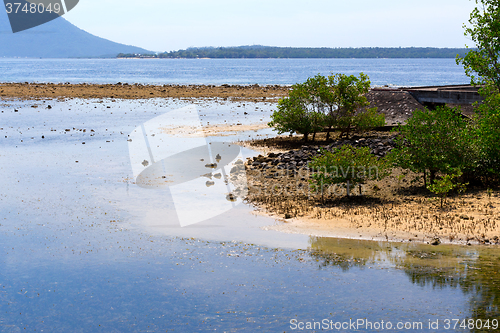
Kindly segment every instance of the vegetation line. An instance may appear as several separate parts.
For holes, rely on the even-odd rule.
[[[183,50],[174,51],[155,54],[119,54],[117,58],[190,58],[194,59],[199,58],[210,58],[214,59],[223,58],[456,58],[457,56],[464,57],[469,50],[465,48],[438,48],[424,47],[390,48],[374,47],[352,48],[331,48],[277,47],[254,45],[252,46],[224,47],[216,47],[190,48]]]

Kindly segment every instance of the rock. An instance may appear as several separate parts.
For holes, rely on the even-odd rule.
[[[231,202],[235,202],[237,201],[237,197],[234,194],[230,193],[226,196],[226,200],[227,200]]]
[[[436,246],[440,244],[441,243],[440,239],[436,237],[436,238],[433,239],[430,243],[431,245]]]
[[[236,165],[230,170],[230,174],[234,174],[245,170],[245,167],[242,165]]]

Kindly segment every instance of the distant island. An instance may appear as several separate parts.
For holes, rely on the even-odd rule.
[[[174,51],[155,54],[128,54],[122,53],[117,56],[120,58],[171,58],[169,59],[184,58],[192,59],[207,58],[217,59],[224,58],[456,58],[457,55],[463,56],[467,53],[468,49],[464,48],[436,48],[426,47],[388,48],[374,47],[352,48],[325,48],[285,47],[278,47],[255,45],[250,46],[226,47],[213,47],[191,48],[183,50]]]

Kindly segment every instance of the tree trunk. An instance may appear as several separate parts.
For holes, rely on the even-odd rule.
[[[342,138],[345,134],[346,139],[349,139],[349,134],[351,129],[351,125],[350,124],[345,128],[343,128],[341,133],[340,138]]]
[[[328,128],[326,137],[326,141],[328,141],[330,136],[331,128],[332,130],[332,126],[331,124]]]
[[[326,141],[328,141],[330,136],[330,133],[332,128],[332,124],[331,122],[333,118],[333,107],[334,106],[330,105],[330,108],[328,116],[330,118],[328,122],[330,123],[327,132]]]
[[[430,170],[430,178],[429,180],[431,186],[434,182],[436,175],[436,171],[432,170]]]
[[[315,131],[313,134],[312,141],[314,142],[315,141],[316,133]]]
[[[350,182],[351,181],[347,180],[347,197],[350,197]]]
[[[349,139],[349,137],[351,129],[351,125],[349,124],[347,128],[346,137],[346,139]]]
[[[304,133],[303,136],[303,140],[306,142],[308,142],[308,139],[309,133]]]

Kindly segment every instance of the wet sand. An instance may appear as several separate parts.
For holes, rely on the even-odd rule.
[[[148,85],[136,84],[132,85],[124,83],[110,84],[74,84],[30,83],[0,83],[0,97],[5,98],[37,99],[54,98],[80,98],[84,99],[101,98],[134,99],[165,98],[216,98],[252,101],[258,101],[275,100],[284,96],[288,95],[289,86],[271,85],[267,86],[253,85],[223,85],[219,86],[211,85]]]
[[[269,128],[269,127],[266,123],[245,124],[238,123],[236,124],[225,124],[209,125],[205,126],[201,129],[197,127],[183,126],[167,127],[161,128],[165,134],[186,137],[196,137],[219,136],[229,136],[234,135],[240,132],[252,131],[256,131]]]

